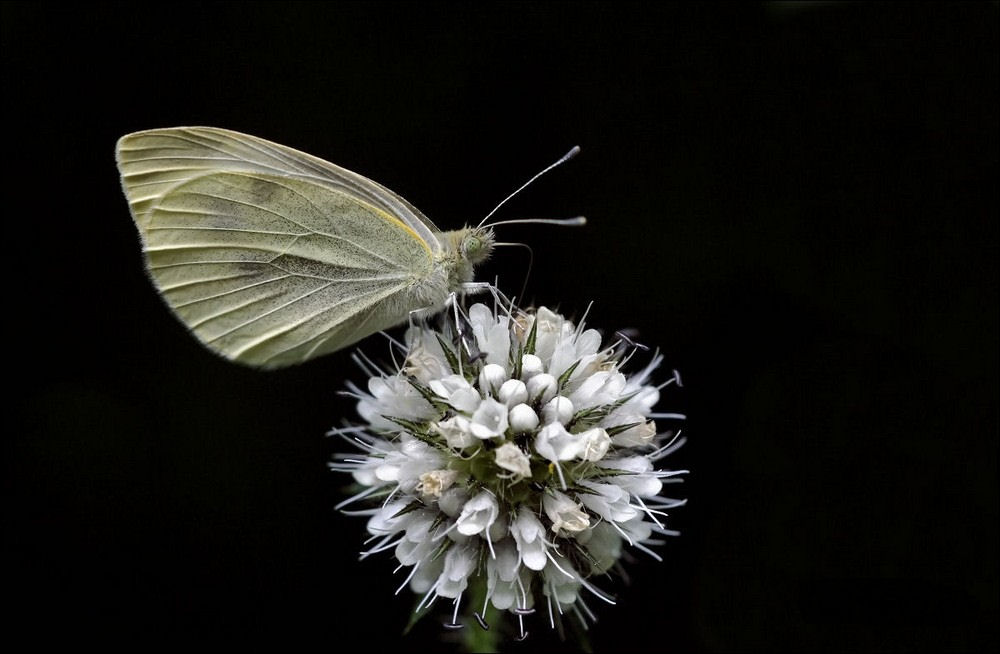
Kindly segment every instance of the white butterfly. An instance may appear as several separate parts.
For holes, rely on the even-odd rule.
[[[442,232],[423,214],[392,191],[364,177],[307,154],[250,135],[209,127],[180,127],[137,132],[120,138],[115,155],[133,218],[139,230],[150,276],[170,308],[204,345],[228,359],[252,366],[277,369],[341,349],[371,334],[405,321],[412,310],[443,308],[449,297],[472,283],[474,266],[488,258],[495,244],[492,229],[482,226]]]

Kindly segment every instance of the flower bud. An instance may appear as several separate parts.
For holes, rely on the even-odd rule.
[[[546,424],[558,422],[564,425],[569,422],[574,413],[573,403],[567,397],[559,395],[551,399],[542,409],[543,420]]]
[[[501,385],[497,394],[498,399],[509,407],[528,401],[528,393],[525,383],[519,380],[515,380],[511,379],[506,381]]]
[[[529,399],[533,402],[537,401],[542,403],[546,403],[555,396],[558,388],[557,381],[553,376],[547,373],[540,373],[530,378],[526,383]]]
[[[527,380],[543,372],[544,372],[544,364],[538,356],[531,354],[525,354],[522,356],[521,379],[523,380]]]
[[[533,430],[539,425],[539,418],[533,409],[526,404],[521,403],[513,407],[509,412],[509,425],[514,433],[525,433]]]
[[[494,395],[501,386],[508,378],[506,370],[500,365],[491,363],[484,366],[479,375],[479,383],[481,391],[485,394],[488,393]]]

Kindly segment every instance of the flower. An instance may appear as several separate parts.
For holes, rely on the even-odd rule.
[[[522,478],[531,477],[530,460],[518,446],[511,442],[507,442],[494,450],[495,454],[495,462],[497,466],[509,471]]]
[[[581,505],[566,495],[557,491],[553,491],[542,498],[542,505],[546,514],[552,522],[552,531],[558,534],[562,531],[569,532],[581,532],[590,526],[590,520],[588,514],[583,510]]]
[[[337,507],[379,499],[372,509],[351,512],[368,516],[372,544],[362,558],[391,549],[406,575],[397,593],[408,587],[420,596],[416,611],[423,612],[440,597],[453,601],[450,628],[472,623],[459,610],[470,611],[482,627],[493,610],[514,619],[522,637],[536,604],[545,604],[544,616],[553,628],[563,615],[594,618],[584,599],[591,596],[613,604],[615,599],[591,582],[613,568],[626,549],[633,548],[660,560],[652,535],[677,535],[664,526],[665,511],[685,502],[660,496],[665,481],[677,481],[686,471],[657,470],[656,463],[683,444],[678,432],[656,422],[683,420],[683,415],[652,412],[663,388],[678,381],[676,375],[658,387],[647,383],[663,358],[657,353],[639,373],[629,376],[621,368],[640,349],[625,339],[602,347],[600,334],[545,308],[496,312],[480,304],[447,313],[440,327],[412,326],[405,336],[405,360],[398,367],[369,379],[366,392],[352,386],[364,424],[331,431],[363,449],[330,465],[335,470],[351,473],[360,489]],[[461,601],[469,593],[486,600],[475,608]]]

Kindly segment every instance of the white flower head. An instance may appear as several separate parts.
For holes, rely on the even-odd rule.
[[[361,558],[390,550],[407,575],[401,586],[419,594],[418,611],[442,597],[453,603],[449,626],[484,624],[497,612],[514,620],[523,637],[534,606],[542,604],[545,617],[592,616],[590,609],[576,610],[580,595],[590,593],[610,603],[610,597],[590,580],[613,569],[628,548],[650,554],[658,536],[676,534],[663,525],[665,510],[684,503],[660,496],[664,480],[684,473],[660,469],[660,461],[680,445],[671,423],[659,432],[656,420],[676,421],[683,416],[651,412],[662,391],[648,381],[663,357],[657,354],[639,373],[629,376],[622,367],[637,350],[617,342],[603,348],[600,334],[545,308],[526,312],[512,306],[499,311],[478,303],[466,311],[457,305],[444,314],[439,329],[415,325],[406,334],[407,353],[401,367],[369,379],[366,393],[354,388],[364,426],[332,431],[364,448],[362,453],[330,465],[335,470],[351,473],[359,489],[337,508],[357,502],[374,501],[367,526],[372,542]],[[462,598],[472,591],[486,602],[474,608]]]

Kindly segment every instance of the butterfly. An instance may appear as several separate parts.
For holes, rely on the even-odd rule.
[[[231,361],[262,368],[280,368],[337,351],[367,336],[406,321],[412,311],[440,311],[452,296],[473,286],[474,267],[490,255],[496,243],[491,226],[481,225],[443,232],[406,200],[370,179],[300,151],[249,135],[213,127],[178,127],[135,132],[119,139],[115,156],[131,214],[138,229],[149,275],[165,302],[187,328],[208,348]],[[582,225],[582,217],[566,221],[532,220]],[[575,154],[577,147],[533,179]]]

